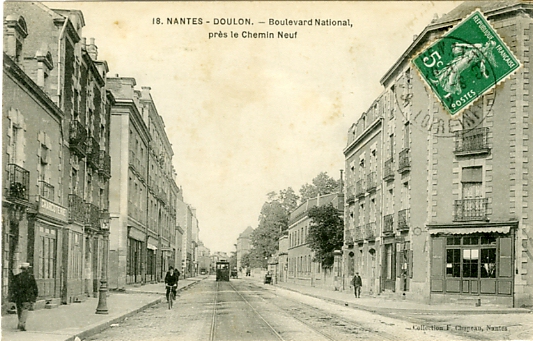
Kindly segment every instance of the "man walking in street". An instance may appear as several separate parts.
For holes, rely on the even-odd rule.
[[[354,293],[356,298],[360,298],[362,284],[362,280],[357,271],[355,275],[353,278],[351,283],[354,287]]]
[[[34,277],[29,270],[30,264],[25,262],[20,265],[21,272],[13,277],[13,300],[16,305],[18,317],[18,329],[22,331],[26,331],[26,322],[30,308],[37,298],[38,294],[38,288]]]

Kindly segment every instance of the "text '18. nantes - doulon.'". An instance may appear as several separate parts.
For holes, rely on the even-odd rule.
[[[227,26],[250,26],[255,24],[251,18],[214,18],[210,20],[205,20],[200,17],[193,18],[191,17],[168,17],[164,18],[156,17],[152,19],[152,24],[159,25],[198,25],[209,24]],[[265,24],[271,26],[336,26],[353,27],[353,25],[349,19],[275,19],[271,18],[266,21],[257,20],[257,24]]]

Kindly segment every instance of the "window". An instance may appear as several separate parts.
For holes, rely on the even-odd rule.
[[[461,178],[462,186],[462,198],[467,199],[482,198],[482,167],[478,167],[466,167],[462,169],[462,180]]]

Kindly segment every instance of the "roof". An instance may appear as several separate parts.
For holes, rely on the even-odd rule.
[[[249,226],[239,235],[238,239],[242,238],[246,238],[250,237],[254,230],[253,229],[251,226]]]
[[[330,203],[339,208],[335,201],[338,197],[343,195],[338,193],[332,193],[310,199],[303,203],[294,210],[290,215],[289,222],[289,226],[295,221],[307,213],[311,208],[319,206],[319,207],[324,206]]]

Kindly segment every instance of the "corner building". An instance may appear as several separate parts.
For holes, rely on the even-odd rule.
[[[530,306],[533,302],[532,291],[533,277],[531,228],[532,203],[528,196],[531,184],[531,102],[530,62],[532,51],[533,6],[528,2],[508,1],[504,2],[465,2],[441,18],[437,18],[421,32],[381,80],[384,90],[372,106],[349,130],[348,145],[345,150],[347,181],[345,225],[344,270],[347,275],[359,270],[363,278],[363,288],[367,293],[397,296],[404,295],[409,299],[431,302],[466,304],[494,304],[511,307]],[[457,119],[451,119],[417,73],[410,61],[427,44],[438,38],[479,7],[490,23],[523,65],[516,73],[478,100]],[[373,172],[372,163],[367,159],[368,151],[372,156],[375,149],[377,178],[375,208],[372,201],[374,194],[367,176]],[[375,215],[376,226],[374,238],[361,231]]]
[[[93,40],[88,44],[82,36],[82,29],[85,25],[83,14],[75,10],[53,10],[39,3],[5,3],[4,46],[6,54],[4,58],[3,139],[4,194],[3,199],[3,260],[2,283],[4,299],[9,290],[10,276],[18,271],[20,262],[30,262],[39,288],[38,308],[48,302],[52,304],[76,302],[97,293],[104,272],[108,230],[107,221],[110,170],[109,143],[109,109],[105,81],[108,70],[106,62],[98,60],[98,50]]]

